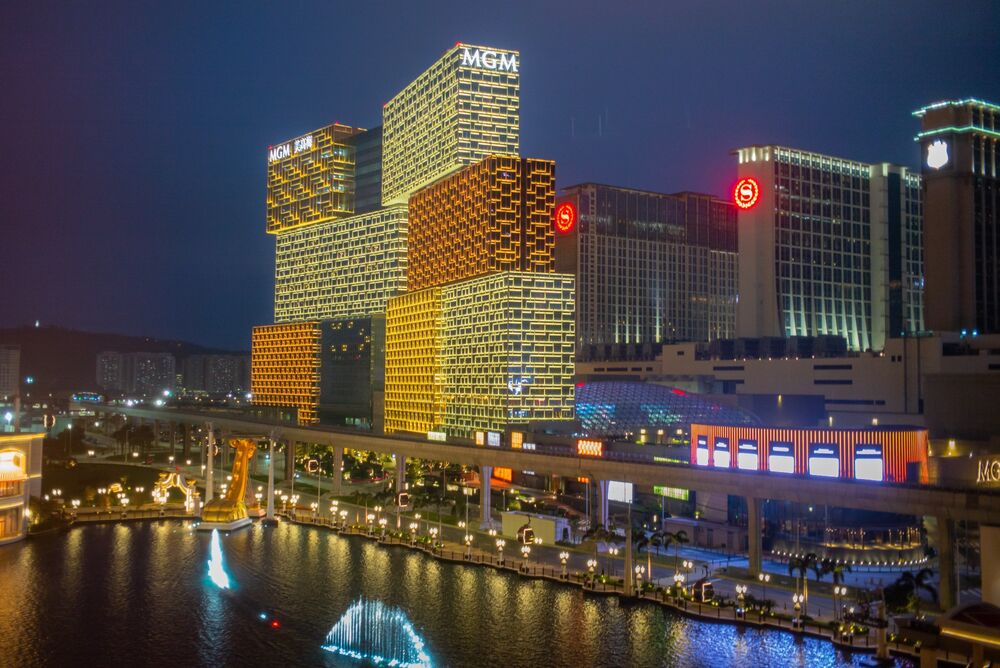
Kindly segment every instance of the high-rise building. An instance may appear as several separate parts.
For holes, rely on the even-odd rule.
[[[502,271],[410,292],[390,300],[386,336],[385,430],[421,433],[436,431],[467,438],[476,430],[502,431],[507,425],[554,420],[568,420],[573,418],[574,277],[566,274]]]
[[[381,430],[384,363],[385,318],[380,316],[335,320],[321,320],[254,327],[253,331],[252,376],[252,394],[255,405],[297,410],[297,421],[305,425],[319,422]]]
[[[278,235],[276,241],[274,318],[277,323],[367,315],[384,312],[389,298],[405,290],[407,275],[407,209],[405,205],[398,205],[311,225]]]
[[[555,236],[555,271],[575,274],[577,283],[576,320],[576,353],[579,360],[653,359],[664,343],[678,341],[706,341],[735,335],[737,292],[737,241],[735,205],[710,195],[695,193],[665,194],[591,183],[567,187],[558,199],[557,232]]]
[[[246,355],[208,354],[189,355],[183,360],[182,367],[183,386],[186,391],[199,391],[217,395],[249,391],[250,356]]]
[[[408,202],[410,219],[407,254],[407,288],[415,290],[496,271],[525,271],[548,272],[553,271],[553,248],[552,215],[555,198],[554,162],[548,160],[526,159],[515,156],[490,156],[415,193]]]
[[[112,351],[103,351],[97,355],[96,366],[97,373],[96,380],[101,390],[122,392],[145,396],[159,396],[165,391],[173,391],[176,384],[176,362],[173,354],[143,352],[123,353]]]
[[[940,101],[913,112],[921,120],[921,130],[916,139],[921,146],[925,217],[926,309],[927,327],[932,330],[983,334],[1000,332],[1000,106],[975,99]]]
[[[519,148],[519,121],[520,95],[519,72],[520,57],[518,52],[458,43],[383,107],[383,150],[382,201],[384,205],[406,202],[412,193],[461,167],[475,163],[492,154],[517,155]]]
[[[266,209],[267,233],[278,234],[308,225],[333,219],[354,213],[356,186],[356,145],[350,140],[362,130],[336,123],[307,134],[268,148],[267,204]]]
[[[25,433],[23,434],[0,434],[0,546],[23,539],[28,532],[29,505],[32,497],[40,497],[42,492],[42,449],[45,433]]]
[[[737,334],[742,337],[781,336],[842,336],[852,350],[882,350],[887,338],[923,330],[923,286],[921,186],[919,176],[906,168],[887,163],[869,164],[786,147],[769,145],[744,147],[735,152],[738,157],[738,179],[733,195],[738,210],[739,272],[739,302],[737,310]]]
[[[380,126],[358,133],[346,141],[355,148],[355,200],[354,213],[359,214],[375,211],[381,207],[382,177],[382,128]]]
[[[20,373],[20,349],[19,345],[3,344],[0,347],[0,401],[7,397],[13,397],[19,393]]]

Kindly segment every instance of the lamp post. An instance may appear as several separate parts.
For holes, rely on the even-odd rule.
[[[473,535],[468,533],[464,535],[464,540],[466,547],[466,552],[465,557],[468,561],[472,559],[472,551]]]
[[[641,565],[637,565],[634,569],[635,573],[635,579],[637,596],[642,597],[642,578],[646,571],[646,567]]]
[[[795,614],[793,621],[795,628],[801,628],[801,619],[800,615],[802,608],[803,598],[802,594],[795,593],[793,596],[793,607]]]
[[[614,561],[619,553],[619,548],[613,546],[608,549],[609,557],[609,570],[611,577],[614,577]]]
[[[841,617],[841,606],[840,599],[847,594],[847,587],[838,585],[834,587],[834,605],[835,621],[838,621]]]
[[[312,512],[312,516],[313,520],[315,520],[317,515],[318,506],[318,502],[311,502],[310,507]]]
[[[761,607],[761,616],[763,616],[765,607],[767,604],[766,588],[771,578],[770,574],[762,573],[758,573],[758,579],[761,584],[763,589]]]
[[[745,597],[748,589],[746,584],[737,584],[735,588],[737,596],[737,604],[736,613],[739,618],[745,618],[745,609],[744,605]]]
[[[529,558],[531,551],[531,547],[528,545],[522,545],[521,550],[522,556],[524,560],[523,564],[523,568],[524,572],[527,572],[529,568]]]
[[[432,552],[437,546],[437,539],[439,532],[438,527],[432,527],[428,530],[431,537],[432,545]]]
[[[588,569],[592,587],[596,588],[596,579],[595,570],[598,563],[596,559],[588,559],[587,564]]]
[[[129,498],[123,496],[120,501],[123,509],[122,512],[122,518],[125,519],[127,512],[127,507],[129,503]]]
[[[497,538],[495,543],[497,548],[498,556],[498,562],[500,566],[504,566],[504,558],[503,551],[505,544],[505,540],[501,538]],[[491,533],[496,534],[491,529]]]
[[[380,531],[380,536],[384,541],[386,531],[387,519],[386,517],[382,517],[378,519]]]
[[[559,553],[559,558],[561,562],[562,570],[562,579],[568,579],[568,562],[569,554],[566,550]]]
[[[346,521],[348,514],[348,510],[340,510],[339,512],[340,522],[340,526],[341,530],[346,529]]]
[[[367,531],[368,535],[372,535],[373,531],[372,525],[374,521],[375,517],[375,513],[366,513],[366,523]]]
[[[684,585],[686,578],[685,574],[676,571],[673,577],[675,585],[675,598],[683,598],[684,594]]]

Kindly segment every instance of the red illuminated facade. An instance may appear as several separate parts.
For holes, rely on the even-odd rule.
[[[739,180],[735,186],[733,192],[733,200],[737,207],[743,210],[748,210],[755,206],[758,202],[760,195],[760,187],[758,181],[750,176]]]
[[[905,482],[926,484],[928,480],[927,454],[928,442],[926,429],[895,427],[860,429],[817,429],[720,426],[691,424],[691,463],[700,466],[840,479],[878,481],[893,483]]]

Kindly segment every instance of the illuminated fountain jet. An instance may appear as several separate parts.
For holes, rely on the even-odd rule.
[[[361,598],[352,604],[327,635],[326,642],[321,646],[324,650],[361,661],[366,661],[377,665],[404,668],[429,668],[433,665],[426,652],[423,639],[419,636],[405,613],[400,609],[387,606],[380,601]]]
[[[212,582],[221,589],[230,589],[230,579],[228,574],[225,569],[223,562],[221,544],[218,530],[213,528],[211,539],[210,558],[207,562],[208,570],[208,575]]]

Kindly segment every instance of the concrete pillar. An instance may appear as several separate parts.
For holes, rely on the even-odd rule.
[[[343,462],[344,448],[336,446],[334,446],[333,451],[332,491],[333,496],[339,496],[342,494],[343,478]]]
[[[636,576],[634,572],[632,553],[633,541],[632,528],[630,522],[626,527],[626,533],[624,563],[623,586],[623,594],[631,597],[634,593],[633,583]]]
[[[286,482],[293,480],[294,470],[294,465],[295,449],[297,444],[296,441],[290,439],[285,441],[285,457],[284,478]]]
[[[214,485],[214,452],[215,438],[211,423],[206,423],[207,436],[206,455],[206,484],[205,503],[209,502],[213,499]]]
[[[481,529],[488,529],[493,527],[493,523],[491,511],[491,489],[490,484],[494,467],[482,465],[480,469],[481,492],[480,496],[481,514],[481,521],[480,525]]]
[[[957,589],[956,568],[954,556],[954,521],[944,517],[937,517],[938,533],[939,597],[940,606],[944,610],[949,610],[957,604]]]
[[[406,473],[406,459],[405,455],[396,452],[395,457],[395,490],[397,495],[405,490],[406,486],[405,471]]]
[[[609,481],[603,480],[596,480],[596,515],[597,525],[607,528],[609,525],[609,516],[608,493]]]
[[[274,522],[274,455],[275,441],[272,437],[269,441],[268,476],[266,518],[269,522]]]
[[[996,557],[1000,554],[1000,526],[980,524],[981,561],[981,580],[982,600],[987,603],[1000,606],[1000,558]]]
[[[761,513],[762,499],[751,497],[746,497],[748,513],[748,553],[749,575],[755,579],[762,569]]]

